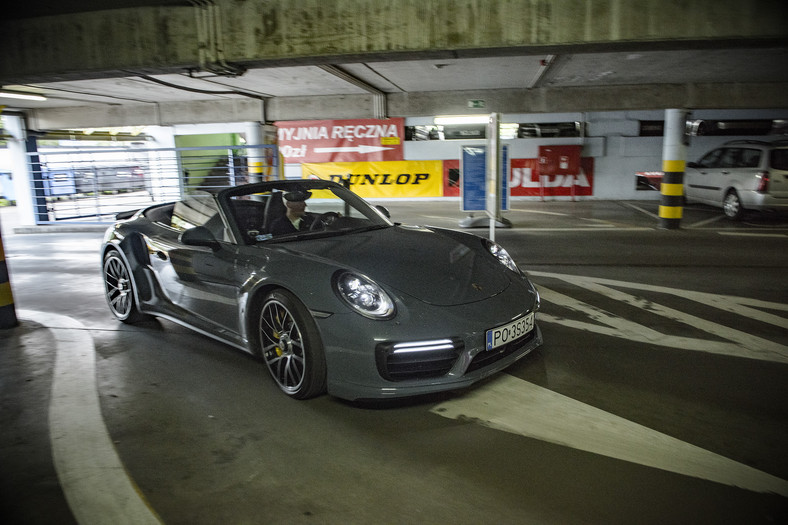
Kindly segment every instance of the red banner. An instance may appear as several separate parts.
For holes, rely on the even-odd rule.
[[[574,196],[593,196],[594,161],[592,157],[580,158],[580,168],[576,174],[564,175],[542,175],[542,184],[540,184],[539,159],[511,159],[510,195],[514,197],[527,196],[572,196],[572,185],[574,185]],[[459,175],[459,160],[444,160],[444,196],[460,196],[458,179]]]
[[[539,159],[512,159],[510,180],[511,196],[593,196],[594,162],[593,157],[581,157],[580,162],[580,168],[577,173],[561,175],[539,175]]]
[[[403,160],[404,118],[385,119],[330,120],[312,121],[280,121],[275,123],[278,129],[278,142],[279,150],[287,163],[359,162],[380,161],[396,161]]]

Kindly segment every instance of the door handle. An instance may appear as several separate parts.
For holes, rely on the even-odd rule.
[[[167,261],[168,259],[168,257],[166,253],[162,251],[156,251],[155,255],[161,260],[163,261]]]

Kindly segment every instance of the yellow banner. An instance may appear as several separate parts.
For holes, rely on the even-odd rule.
[[[443,186],[442,182],[443,174],[442,161],[379,161],[381,162],[302,163],[302,177],[326,179],[341,183],[346,178],[350,178],[350,189],[362,197],[367,198],[432,197],[442,197]]]

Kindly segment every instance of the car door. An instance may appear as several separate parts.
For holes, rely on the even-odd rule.
[[[753,192],[758,190],[762,172],[761,167],[763,151],[755,148],[742,147],[736,164],[728,181],[729,187],[734,187],[744,200],[748,199],[745,192]]]
[[[733,165],[733,159],[739,148],[718,148],[708,153],[695,164],[692,168],[687,170],[685,194],[688,200],[701,202],[717,206],[721,205],[722,199],[721,193],[724,188],[724,181],[730,175],[730,171]]]
[[[188,220],[177,218],[184,208],[177,203],[174,212],[176,228],[171,235],[148,240],[152,252],[151,265],[158,281],[167,298],[171,303],[203,321],[235,333],[239,331],[238,291],[241,284],[236,280],[235,264],[238,248],[228,240],[222,217],[212,208],[203,208],[203,217],[190,212]],[[189,246],[180,242],[179,237],[184,230],[203,225],[210,229],[219,242],[220,248],[216,250],[206,246]],[[196,206],[191,199],[187,207],[193,211]]]

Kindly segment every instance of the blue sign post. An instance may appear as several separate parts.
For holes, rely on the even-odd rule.
[[[495,202],[490,202],[488,189],[491,182],[488,177],[487,160],[487,146],[468,146],[462,148],[461,161],[461,210],[471,214],[460,222],[460,227],[467,228],[475,228],[488,226],[492,220],[496,227],[511,228],[511,222],[500,216],[500,211],[507,211],[509,207],[509,170],[508,147],[504,145],[502,149],[500,170],[501,175],[496,195],[500,195],[500,210]],[[484,216],[473,217],[473,212],[487,212]]]
[[[486,211],[486,147],[482,146],[471,147],[462,147],[461,166],[461,195],[462,211],[469,212]]]

